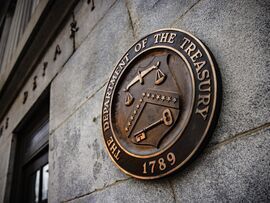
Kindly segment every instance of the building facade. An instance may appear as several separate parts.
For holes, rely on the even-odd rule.
[[[236,202],[240,201],[263,202],[270,202],[270,44],[269,40],[270,24],[270,2],[265,0],[227,0],[221,1],[213,0],[168,1],[154,0],[147,1],[137,0],[56,0],[10,0],[1,2],[0,15],[0,166],[0,202],[210,202]],[[200,39],[212,51],[222,78],[222,105],[217,125],[209,142],[201,153],[190,163],[173,175],[157,180],[141,181],[124,174],[114,165],[107,154],[103,140],[101,122],[102,102],[109,77],[119,60],[133,44],[147,34],[162,28],[174,28],[188,31]]]

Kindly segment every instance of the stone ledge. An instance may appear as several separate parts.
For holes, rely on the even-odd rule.
[[[78,202],[82,203],[95,202],[144,202],[146,203],[155,202],[165,203],[170,202],[174,202],[173,194],[169,185],[168,181],[141,181],[133,179],[129,179],[129,180],[119,183],[107,188],[85,196],[68,202],[74,203]]]
[[[214,201],[265,201],[270,198],[270,186],[270,155],[269,157],[270,131],[269,127],[247,137],[243,137],[230,144],[223,145],[211,151],[207,151],[197,158],[193,163],[188,166],[181,172],[170,178],[172,182],[178,201],[182,202],[189,201]]]

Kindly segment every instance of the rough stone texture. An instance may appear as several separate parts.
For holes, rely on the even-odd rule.
[[[8,170],[9,157],[11,145],[11,137],[9,136],[5,136],[7,137],[3,137],[0,139],[1,143],[0,152],[1,157],[0,162],[0,178],[7,176]]]
[[[133,43],[133,36],[130,27],[130,23],[125,5],[122,1],[118,1],[108,12],[104,18],[99,22],[99,26],[95,28],[80,47],[72,56],[65,66],[62,72],[58,76],[52,84],[51,102],[51,109],[50,113],[51,117],[50,124],[50,129],[53,130],[88,98],[103,86],[104,86],[117,62],[127,49]],[[113,23],[110,22],[117,22],[117,26]]]
[[[191,165],[182,172],[177,174],[169,179],[172,181],[177,200],[180,202],[269,202],[270,198],[270,128],[257,132],[242,138],[232,143],[229,143],[211,151],[206,152]]]
[[[68,59],[73,52],[73,46],[72,41],[69,37],[69,23],[64,23],[61,30],[55,40],[48,48],[45,54],[39,63],[29,79],[24,86],[20,93],[17,97],[5,118],[4,118],[0,124],[0,127],[4,126],[2,135],[0,138],[0,202],[3,202],[4,194],[6,187],[10,187],[11,182],[10,181],[11,173],[8,173],[8,168],[10,164],[13,159],[14,154],[11,154],[11,141],[14,135],[14,131],[17,126],[34,104],[45,89],[48,86],[59,70]],[[58,56],[56,61],[53,60],[56,44],[59,44],[61,48],[61,55]],[[49,62],[46,71],[46,75],[42,77],[43,71],[43,62]],[[23,95],[26,90],[28,92],[28,96],[27,100],[25,104],[23,104]],[[37,86],[35,90],[33,90],[33,80],[34,76],[37,76]],[[5,127],[6,123],[6,118],[9,118],[8,126],[7,130]],[[71,18],[66,20],[69,22]]]
[[[270,200],[270,151],[269,147],[270,141],[270,128],[257,132],[248,136],[231,143],[227,144],[220,147],[208,150],[193,163],[184,170],[172,176],[168,180],[148,181],[140,181],[132,179],[118,183],[91,194],[87,194],[70,202],[175,202],[203,202],[266,202]],[[167,181],[170,181],[172,185],[170,186]]]
[[[269,22],[270,16],[270,5],[269,1],[240,1],[242,0],[232,1],[228,0],[222,1],[218,1],[203,0],[198,3],[185,15],[174,23],[173,26],[179,28],[189,31],[202,40],[210,49],[214,55],[219,66],[221,72],[223,88],[223,102],[221,114],[218,126],[211,142],[216,143],[228,138],[240,132],[245,131],[264,124],[270,122],[270,60],[269,62],[270,48],[269,34],[270,28]]]
[[[141,1],[122,0],[114,1],[95,1],[97,7],[92,11],[86,1],[80,1],[74,11],[79,28],[76,38],[76,51],[73,55],[73,41],[69,38],[71,18],[67,19],[67,23],[47,51],[8,113],[9,127],[0,139],[0,202],[3,201],[6,182],[12,132],[47,86],[51,83],[50,126],[49,160],[50,166],[49,202],[69,201],[74,202],[175,202],[212,202],[228,201],[237,202],[241,201],[264,202],[270,201],[270,160],[269,156],[270,132],[269,128],[270,116],[270,100],[269,33],[270,5],[268,1],[228,1],[195,0],[191,1]],[[220,68],[223,81],[223,104],[218,126],[207,150],[190,165],[173,176],[157,181],[139,181],[122,174],[108,157],[103,144],[100,120],[101,106],[106,83],[117,62],[135,40],[152,31],[166,27],[174,27],[189,31],[202,40],[212,51]],[[252,133],[243,134],[236,139],[231,137],[266,124],[261,131],[256,130]],[[57,60],[53,62],[54,50],[58,43],[62,51]],[[38,75],[38,88],[32,92],[33,76]],[[43,61],[49,61],[46,76],[42,78]],[[27,103],[22,105],[23,91],[29,91]],[[0,126],[5,125],[4,119]]]
[[[114,5],[115,1],[116,0],[101,0],[97,1],[94,1],[94,7],[92,7],[92,2],[88,4],[87,1],[80,1],[74,10],[75,18],[77,22],[77,26],[79,27],[79,31],[76,34],[76,48],[78,48],[88,35],[102,18],[103,18],[108,10]],[[90,9],[94,8],[93,9],[93,10]]]
[[[64,24],[62,30],[58,34],[55,40],[48,48],[45,54],[28,80],[22,89],[20,94],[17,97],[8,113],[2,122],[1,126],[5,126],[6,118],[9,117],[9,124],[7,129],[4,129],[4,133],[7,135],[13,135],[12,133],[19,123],[37,100],[42,93],[48,86],[59,70],[68,59],[73,52],[73,46],[72,41],[69,37],[69,23]],[[61,54],[57,56],[57,58],[55,61],[53,60],[55,51],[55,48],[58,43],[61,49]],[[33,90],[33,77],[37,76],[36,82],[37,86],[35,90]],[[44,77],[43,74],[43,65],[44,61],[48,63]],[[25,104],[23,104],[24,92],[28,91],[28,96]],[[70,22],[70,17],[66,22]]]
[[[130,16],[132,20],[135,36],[139,38],[152,32],[158,29],[170,27],[171,23],[176,19],[185,14],[198,0],[153,0],[149,1],[139,0],[135,1],[131,0],[127,0],[127,6],[130,11]]]
[[[0,148],[0,157],[1,155],[0,162],[0,202],[3,202],[4,200],[5,193],[6,187],[6,183],[8,175],[8,169],[9,159],[11,144],[11,140],[9,135],[9,137],[5,136],[6,137],[1,137],[0,140],[1,145]]]
[[[4,201],[5,189],[6,181],[6,177],[0,177],[0,187],[1,185],[0,190],[0,202],[3,202]]]
[[[43,65],[43,62],[46,61],[48,62],[48,68],[50,69],[49,73],[55,74],[68,60],[73,53],[74,49],[73,48],[73,40],[70,36],[70,24],[72,21],[72,17],[70,16],[66,21],[66,22],[64,26],[61,30],[57,37],[53,42],[48,49],[47,54],[45,55],[43,60],[42,60],[40,65]],[[58,44],[62,52],[58,55],[57,56],[55,61],[54,59],[56,47]]]
[[[52,134],[50,140],[50,158],[51,170],[49,198],[51,202],[65,201],[84,202],[133,202],[174,201],[214,201],[267,200],[269,191],[269,151],[267,147],[269,143],[269,129],[230,142],[209,150],[202,155],[191,165],[184,170],[169,178],[174,190],[166,179],[147,182],[130,179],[124,175],[114,166],[104,150],[100,125],[101,103],[105,84],[113,68],[116,63],[136,38],[156,29],[172,25],[177,28],[184,29],[191,32],[201,39],[212,51],[215,56],[223,78],[223,87],[224,93],[222,110],[219,124],[211,141],[211,145],[229,138],[238,133],[252,129],[269,122],[269,65],[267,47],[267,27],[262,26],[266,23],[267,16],[259,14],[264,6],[258,3],[238,1],[240,8],[235,9],[233,1],[218,2],[202,0],[198,2],[185,2],[180,4],[157,1],[147,5],[141,1],[117,1],[108,11],[97,24],[91,23],[88,28],[92,29],[84,41],[85,34],[81,36],[81,44],[52,84],[51,98],[50,127]],[[84,22],[92,16],[83,10],[77,14],[79,22]],[[162,8],[169,11],[163,12]]]
[[[75,198],[89,192],[99,189],[116,181],[128,178],[128,177],[121,173],[114,165],[107,154],[101,133],[101,125],[100,120],[101,104],[95,101],[102,101],[105,89],[104,88],[88,101],[74,114],[50,136],[50,150],[49,154],[50,170],[50,179],[49,196],[50,202],[58,202]]]
[[[173,193],[169,184],[167,181],[154,181],[150,182],[144,181],[138,181],[134,179],[121,182],[116,184],[101,191],[98,191],[90,195],[70,201],[70,202],[75,203],[103,202],[110,202],[125,203],[129,202],[136,203],[142,202],[147,203],[153,203],[151,202],[161,203],[174,202]]]

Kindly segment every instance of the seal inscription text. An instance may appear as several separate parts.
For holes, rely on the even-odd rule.
[[[108,82],[103,102],[102,113],[102,128],[106,148],[113,162],[125,173],[140,179],[153,179],[162,177],[171,173],[182,167],[200,148],[209,135],[211,130],[214,126],[217,118],[219,106],[218,99],[220,90],[219,89],[217,75],[213,60],[205,46],[199,40],[189,33],[175,29],[164,29],[156,31],[141,39],[131,47],[116,66]]]

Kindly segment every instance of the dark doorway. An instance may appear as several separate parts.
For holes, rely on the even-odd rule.
[[[49,97],[46,93],[44,97],[44,94],[33,107],[29,113],[23,121],[19,126],[16,131],[16,146],[13,181],[10,198],[11,202],[40,203],[46,203],[48,200],[48,185],[49,175],[48,152],[49,128]]]

